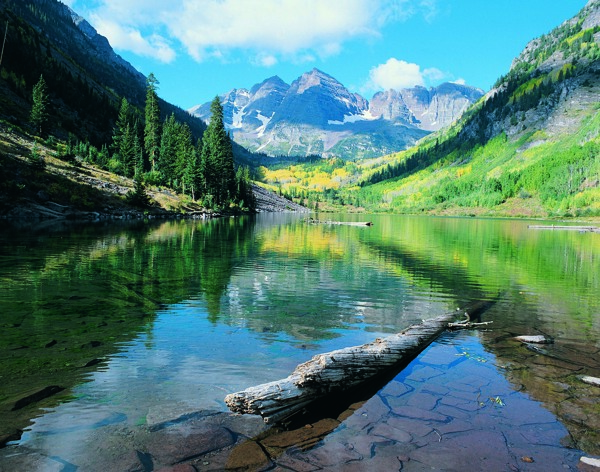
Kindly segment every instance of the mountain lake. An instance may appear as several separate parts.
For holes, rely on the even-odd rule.
[[[325,220],[372,221],[372,227],[307,223],[307,216],[292,213],[221,219],[77,223],[73,222],[3,223],[0,232],[0,439],[0,471],[63,471],[346,470],[547,471],[586,470],[600,453],[600,387],[583,382],[583,376],[600,377],[600,233],[529,229],[540,221],[383,215],[311,215]],[[373,341],[443,313],[454,312],[461,321],[464,307],[479,300],[498,300],[480,319],[494,323],[477,329],[445,332],[405,367],[356,397],[339,395],[331,409],[314,413],[301,424],[285,427],[266,425],[259,416],[231,414],[224,401],[226,394],[287,377],[297,366],[317,354]],[[513,338],[520,335],[543,335],[551,344],[524,344]]]

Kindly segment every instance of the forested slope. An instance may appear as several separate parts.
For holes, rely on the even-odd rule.
[[[358,188],[345,189],[345,198],[371,208],[408,212],[425,212],[471,214],[499,214],[533,216],[560,215],[600,215],[600,118],[600,1],[592,0],[578,15],[547,34],[530,42],[520,56],[515,59],[510,70],[456,125],[426,138],[413,149],[389,158],[389,162],[366,172]]]

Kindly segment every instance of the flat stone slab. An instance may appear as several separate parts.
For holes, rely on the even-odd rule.
[[[268,437],[261,442],[266,448],[272,448],[283,449],[294,446],[301,447],[304,445],[312,443],[329,433],[339,426],[340,422],[334,419],[324,419],[311,425],[295,430],[282,432]]]
[[[157,464],[162,466],[173,465],[235,444],[235,439],[230,431],[225,428],[207,428],[203,430],[192,431],[185,435],[170,432],[166,430],[162,430],[151,435],[146,446],[148,451],[155,460]]]
[[[250,440],[242,443],[234,448],[227,459],[226,466],[227,469],[240,470],[261,470],[269,467],[272,463],[270,459],[260,445],[255,441]]]

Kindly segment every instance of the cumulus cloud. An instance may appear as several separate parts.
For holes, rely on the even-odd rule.
[[[211,56],[226,58],[234,51],[247,51],[250,62],[262,57],[264,66],[270,66],[283,57],[300,62],[303,57],[327,57],[340,53],[345,42],[358,38],[378,38],[383,26],[391,22],[404,20],[418,13],[429,16],[438,0],[187,0],[100,0],[91,12],[94,26],[118,48],[156,57],[166,63],[175,56],[175,47],[181,48],[199,62]]]
[[[426,82],[428,83],[441,81],[447,78],[447,74],[440,70],[436,68],[428,68],[423,70],[423,78],[424,76]]]
[[[377,91],[393,89],[398,90],[405,88],[410,88],[416,86],[424,86],[439,82],[447,78],[447,74],[436,68],[427,68],[422,70],[420,65],[408,62],[394,58],[390,58],[383,64],[378,65],[372,68],[369,73],[369,79],[364,89],[366,91]]]
[[[284,0],[271,1],[259,0],[183,0],[181,11],[165,13],[165,20],[170,32],[185,46],[189,54],[197,60],[201,60],[215,50],[245,49],[255,50],[276,54],[292,55],[304,50],[315,50],[324,55],[334,54],[340,50],[341,44],[344,40],[351,37],[377,34],[365,19],[373,16],[367,1],[363,0]]]
[[[94,16],[92,20],[98,32],[103,35],[109,38],[112,46],[118,49],[122,49],[131,51],[141,56],[152,57],[164,63],[170,63],[175,59],[176,55],[174,49],[170,47],[167,40],[159,34],[151,34],[144,37],[140,30],[126,26]]]
[[[388,90],[393,89],[397,90],[425,84],[422,72],[419,65],[394,58],[390,58],[387,62],[372,68],[369,74],[370,82],[370,86],[374,89]]]

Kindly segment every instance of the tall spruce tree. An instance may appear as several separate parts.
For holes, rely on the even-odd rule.
[[[121,148],[121,143],[125,134],[126,129],[130,122],[130,108],[129,103],[125,97],[122,97],[121,103],[118,116],[113,131],[112,141],[111,148],[113,152],[118,153]]]
[[[200,147],[199,149],[193,148],[185,167],[182,180],[183,180],[184,192],[192,197],[193,200],[198,200],[202,195],[202,189],[205,188],[202,174],[201,153]]]
[[[160,175],[160,183],[163,185],[172,186],[176,180],[175,165],[177,145],[178,135],[178,124],[173,113],[163,122],[160,144],[160,151],[155,164],[155,169]]]
[[[233,160],[233,150],[231,140],[225,129],[223,121],[223,109],[218,96],[211,102],[211,117],[209,125],[203,135],[201,157],[202,172],[206,187],[206,195],[211,196],[216,205],[223,206],[231,202],[235,193],[235,174]]]
[[[128,177],[132,177],[135,172],[135,131],[133,126],[129,122],[126,126],[125,131],[120,141],[120,145],[118,154],[123,174]]]
[[[183,193],[189,193],[186,188],[187,180],[184,178],[190,161],[195,161],[195,149],[194,149],[192,133],[189,127],[186,123],[180,123],[177,130],[178,134],[174,166],[174,170],[177,177],[177,182]]]
[[[48,110],[49,102],[48,92],[46,83],[42,74],[39,80],[33,89],[33,95],[32,93],[33,103],[30,116],[30,121],[40,135],[41,136],[45,133],[45,129],[49,118]]]
[[[161,137],[160,124],[160,113],[158,101],[157,89],[158,81],[152,72],[147,79],[145,111],[144,146],[151,166],[151,170],[154,171],[158,157]]]

